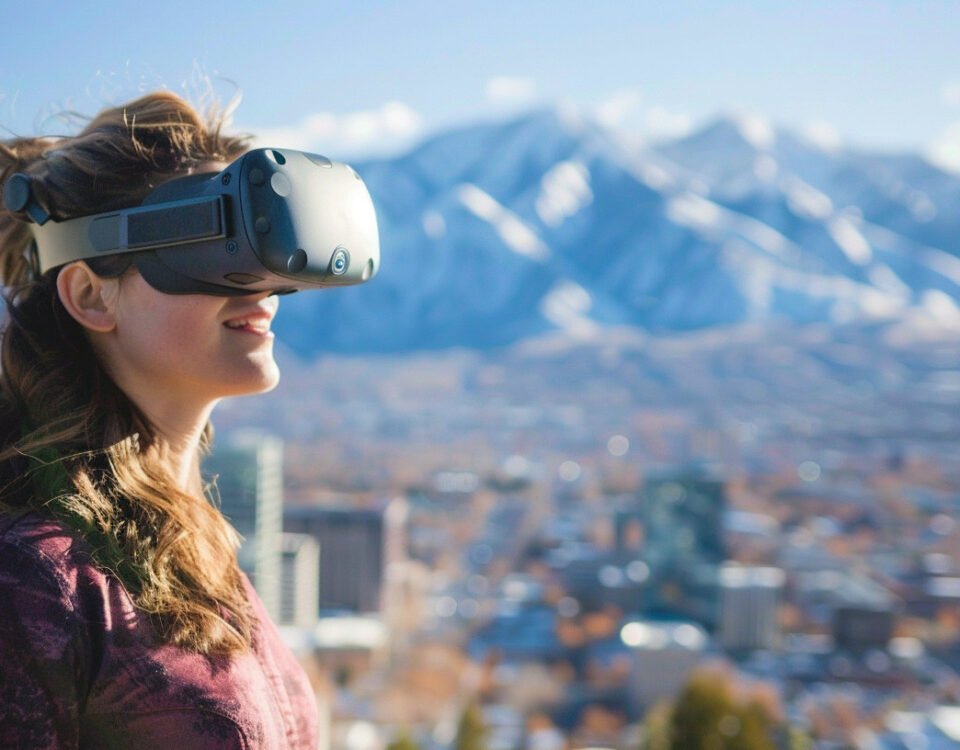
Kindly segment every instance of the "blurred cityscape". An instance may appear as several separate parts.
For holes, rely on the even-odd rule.
[[[282,386],[269,395],[223,403],[215,416],[218,438],[205,470],[217,479],[223,511],[246,538],[239,559],[312,679],[323,719],[323,747],[348,750],[391,747],[524,749],[681,747],[934,748],[960,746],[960,460],[954,444],[960,432],[960,343],[947,328],[738,325],[653,337],[631,328],[606,329],[587,338],[548,335],[488,353],[465,349],[399,356],[322,356],[308,364],[281,350]],[[714,739],[698,745],[688,730]]]
[[[273,394],[224,404],[215,417],[221,436],[209,469],[219,475],[223,509],[247,539],[240,560],[313,677],[324,718],[324,746],[336,750],[797,749],[929,750],[960,746],[960,462],[955,445],[960,434],[960,179],[913,154],[868,153],[741,113],[723,115],[682,137],[644,144],[564,104],[436,133],[402,154],[355,165],[374,198],[384,250],[383,269],[369,286],[284,298],[275,326],[284,382]]]

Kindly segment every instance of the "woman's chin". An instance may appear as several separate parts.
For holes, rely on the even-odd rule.
[[[263,387],[258,393],[263,393],[271,391],[276,388],[280,380],[280,375],[279,368],[275,366],[270,374],[270,377],[265,380]]]
[[[261,376],[256,384],[254,389],[250,391],[251,395],[258,393],[263,393],[271,391],[277,386],[280,380],[280,372],[276,363],[271,360],[269,366],[262,371]]]
[[[220,383],[222,397],[230,397],[259,394],[268,392],[276,388],[280,380],[279,368],[271,358],[269,362],[257,363],[257,366],[249,367],[250,363],[243,373],[237,371],[233,371],[233,377],[226,379]]]

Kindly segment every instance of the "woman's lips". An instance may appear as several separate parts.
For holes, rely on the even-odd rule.
[[[253,315],[255,316],[240,317],[225,321],[222,325],[231,330],[240,331],[254,334],[260,336],[267,336],[272,337],[274,333],[270,330],[271,316],[267,315]]]

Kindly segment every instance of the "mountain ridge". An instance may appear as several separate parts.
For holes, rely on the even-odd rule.
[[[846,148],[816,148],[789,131],[754,120],[719,118],[690,136],[636,150],[625,149],[616,134],[560,108],[548,108],[500,123],[470,125],[433,136],[400,156],[355,164],[371,191],[380,223],[383,262],[379,276],[368,285],[284,298],[275,326],[279,339],[307,360],[324,352],[365,353],[504,346],[559,329],[581,338],[602,326],[622,325],[667,332],[766,320],[789,320],[799,323],[899,320],[911,310],[949,322],[960,315],[960,218],[950,209],[960,201],[960,180],[911,155],[872,155]]]

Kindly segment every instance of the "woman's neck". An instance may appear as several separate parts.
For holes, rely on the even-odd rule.
[[[214,405],[212,402],[207,408],[197,409],[169,408],[160,410],[156,409],[143,409],[146,415],[158,432],[161,446],[158,457],[169,472],[179,490],[198,497],[202,494],[202,483],[199,461],[199,445]]]

